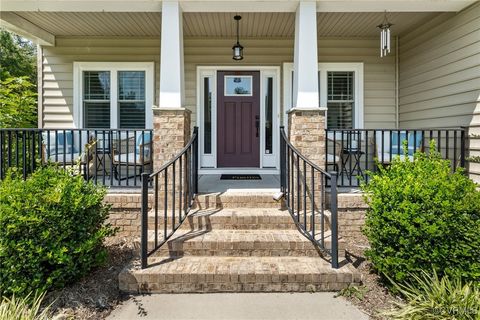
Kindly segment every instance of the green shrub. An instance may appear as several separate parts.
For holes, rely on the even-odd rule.
[[[456,278],[452,281],[447,275],[440,279],[435,272],[431,274],[423,272],[421,276],[411,275],[411,280],[406,284],[398,284],[394,283],[395,288],[404,296],[405,302],[396,302],[396,309],[383,314],[393,319],[397,319],[412,320],[416,319],[433,320],[450,320],[454,319],[463,320],[480,320],[480,287],[474,286],[471,282],[463,284],[461,278]]]
[[[423,270],[433,270],[441,276],[447,275],[467,281],[480,280],[480,193],[473,182],[467,178],[462,169],[452,172],[449,160],[443,160],[437,152],[433,151],[429,154],[417,153],[413,161],[402,161],[397,157],[388,168],[380,168],[378,173],[372,174],[368,185],[362,185],[368,207],[364,231],[372,247],[366,253],[376,270],[399,282],[406,280],[409,273],[418,274]],[[431,143],[430,150],[435,150],[435,144]]]
[[[50,307],[48,306],[42,309],[41,306],[45,294],[37,295],[32,297],[30,293],[26,297],[20,298],[13,296],[10,298],[5,297],[1,299],[0,304],[0,320],[46,320],[50,319],[49,315]]]
[[[9,296],[13,294],[22,296],[31,291],[43,291],[56,287],[61,287],[70,282],[83,276],[93,268],[102,264],[106,257],[106,252],[102,244],[105,237],[113,234],[113,228],[105,223],[110,207],[102,203],[106,190],[86,182],[80,177],[54,166],[47,166],[36,171],[25,181],[11,172],[5,180],[0,183],[0,296]]]

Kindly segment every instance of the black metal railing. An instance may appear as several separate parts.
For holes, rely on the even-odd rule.
[[[281,191],[284,197],[286,205],[294,221],[302,234],[312,241],[321,251],[331,256],[331,264],[333,268],[338,268],[339,264],[338,257],[338,227],[337,204],[337,172],[328,173],[302,155],[290,142],[287,137],[283,127],[280,127],[280,173]],[[329,182],[330,190],[329,199],[327,199],[326,190],[327,181]],[[329,203],[329,217],[326,207]]]
[[[412,159],[416,151],[430,152],[430,141],[435,140],[437,150],[444,159],[450,159],[453,169],[459,166],[465,167],[465,128],[434,128],[430,129],[326,129],[325,158],[325,166],[328,172],[334,171],[338,172],[338,185],[344,187],[358,187],[364,181],[368,183],[367,171],[376,171],[379,164],[383,166],[390,164],[395,157]],[[404,150],[404,144],[407,144],[407,155]]]
[[[153,152],[153,130],[136,129],[0,129],[0,179],[4,178],[9,168],[15,167],[23,173],[25,179],[37,166],[48,163],[54,163],[63,168],[72,170],[85,178],[95,183],[113,187],[141,187],[141,173],[146,172],[152,173],[153,164],[152,160]]]
[[[176,156],[157,171],[151,174],[144,173],[142,176],[143,181],[142,188],[141,225],[141,267],[146,269],[148,257],[158,250],[173,234],[181,225],[187,216],[193,205],[195,197],[198,193],[198,128],[195,127],[191,138],[187,145]],[[153,182],[153,199],[149,199],[149,184]]]

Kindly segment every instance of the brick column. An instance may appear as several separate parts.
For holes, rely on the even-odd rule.
[[[156,108],[154,112],[153,127],[154,125],[154,156],[153,154],[154,171],[156,171],[164,164],[169,161],[183,149],[188,142],[191,135],[190,130],[190,125],[191,111],[187,109],[163,109]]]
[[[323,169],[325,166],[325,110],[317,108],[319,109],[292,109],[288,114],[288,133],[291,143],[308,159]]]

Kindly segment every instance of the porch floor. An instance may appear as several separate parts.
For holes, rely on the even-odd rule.
[[[268,192],[274,193],[280,191],[280,176],[272,174],[261,174],[261,180],[220,180],[220,174],[209,174],[207,175],[200,175],[198,187],[199,189],[199,193],[214,193],[221,192],[219,193],[234,192],[239,193],[246,192],[244,193],[261,192],[259,193]]]

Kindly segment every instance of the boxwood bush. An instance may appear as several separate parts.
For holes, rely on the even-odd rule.
[[[8,174],[6,179],[0,182],[0,296],[23,296],[32,291],[41,291],[61,287],[70,282],[83,276],[93,268],[103,263],[106,257],[106,251],[102,245],[104,238],[113,234],[113,228],[105,223],[110,207],[102,202],[107,190],[84,181],[81,176],[76,176],[65,170],[52,166],[47,166],[36,171],[25,181],[13,171]]]
[[[480,281],[480,193],[477,189],[477,185],[467,177],[461,168],[452,173],[450,161],[442,159],[437,152],[433,151],[429,154],[417,153],[413,161],[402,161],[397,157],[390,166],[385,168],[379,167],[379,172],[371,175],[371,179],[367,185],[362,185],[368,207],[364,231],[372,247],[366,253],[377,271],[400,283],[409,281],[409,274],[420,274],[422,270],[431,272],[432,268],[440,277],[446,275],[466,281]],[[432,142],[429,150],[436,150],[436,145]]]

